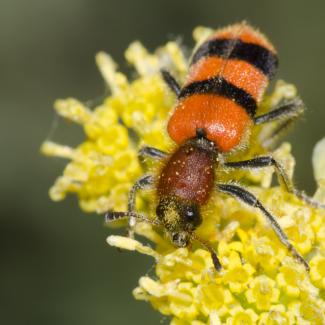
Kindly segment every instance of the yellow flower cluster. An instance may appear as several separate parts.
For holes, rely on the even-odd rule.
[[[43,144],[41,150],[46,155],[66,158],[71,160],[64,171],[63,176],[59,177],[50,190],[50,197],[56,201],[64,199],[68,193],[77,193],[81,208],[86,211],[102,213],[111,209],[125,211],[129,189],[142,172],[137,156],[138,148],[144,143],[166,149],[169,142],[168,137],[164,133],[164,122],[173,103],[173,96],[167,92],[158,72],[160,63],[159,56],[163,59],[180,67],[179,61],[184,61],[180,50],[175,43],[169,43],[163,48],[159,50],[157,55],[150,55],[139,42],[132,44],[126,52],[126,57],[136,68],[141,77],[130,84],[122,73],[116,72],[116,66],[112,59],[105,53],[97,54],[96,61],[112,95],[106,98],[101,105],[92,110],[77,100],[72,98],[56,101],[54,105],[56,112],[61,116],[83,126],[87,139],[75,149],[48,141]]]
[[[135,230],[136,234],[147,238],[154,243],[154,248],[142,244],[134,239],[118,236],[109,236],[107,240],[110,245],[152,256],[156,262],[154,278],[146,276],[140,278],[139,285],[133,292],[136,299],[147,301],[162,314],[170,316],[172,325],[201,324],[257,324],[264,325],[287,324],[325,324],[325,212],[310,207],[279,187],[271,187],[273,168],[268,168],[254,172],[219,172],[217,177],[223,180],[240,179],[274,214],[295,247],[309,262],[311,269],[308,275],[302,265],[298,264],[286,250],[259,212],[245,206],[233,199],[219,194],[214,195],[202,212],[204,220],[196,232],[215,248],[223,267],[220,274],[214,269],[209,252],[194,244],[189,248],[175,248],[165,236],[163,230],[146,223],[137,223]],[[99,53],[95,59],[111,93],[101,105],[92,110],[75,99],[58,100],[54,106],[59,115],[83,126],[87,139],[75,149],[47,141],[42,146],[42,152],[47,155],[61,157],[71,160],[50,190],[52,200],[63,200],[68,193],[77,194],[81,208],[86,211],[102,213],[108,210],[125,211],[127,207],[127,194],[134,181],[148,169],[154,170],[152,162],[140,164],[136,153],[143,144],[169,151],[173,146],[165,131],[167,118],[175,100],[162,81],[158,70],[163,66],[174,72],[179,80],[183,80],[188,66],[179,46],[171,41],[151,55],[139,42],[134,42],[126,52],[126,60],[135,67],[139,77],[130,83],[122,73],[117,71],[114,61],[105,53]],[[321,141],[316,147],[313,159],[316,177],[319,187],[315,196],[318,200],[325,201],[325,141]],[[262,139],[272,130],[268,127],[256,127],[251,137],[251,146],[231,157],[234,161],[265,153],[266,149],[261,147]],[[296,94],[295,87],[283,82],[278,82],[273,93],[265,98],[260,108],[261,113],[284,99],[293,98]],[[293,175],[294,163],[289,143],[284,143],[271,154],[285,165],[288,174]],[[154,198],[152,193],[139,195],[136,206],[150,217],[154,217]],[[212,32],[206,28],[197,28],[193,33],[198,44]]]

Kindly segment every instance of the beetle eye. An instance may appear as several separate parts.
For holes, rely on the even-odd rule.
[[[196,225],[200,223],[201,221],[200,213],[199,212],[198,208],[194,205],[190,206],[188,206],[184,207],[183,213],[184,219],[188,222]]]
[[[195,217],[195,213],[191,207],[187,207],[184,213],[185,216],[188,221],[193,221]]]

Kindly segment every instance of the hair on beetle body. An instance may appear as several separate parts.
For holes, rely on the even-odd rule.
[[[128,212],[109,212],[105,215],[107,221],[128,217],[131,231],[137,219],[163,227],[176,247],[187,247],[191,241],[198,241],[211,253],[213,264],[217,270],[221,270],[221,264],[213,247],[195,234],[195,230],[202,223],[201,207],[206,204],[214,190],[230,196],[260,211],[269,223],[281,242],[286,246],[293,256],[309,270],[309,265],[293,246],[275,218],[255,196],[239,185],[232,183],[220,184],[215,176],[215,170],[250,169],[258,169],[270,166],[274,168],[279,180],[288,191],[315,207],[325,207],[295,189],[283,166],[270,155],[262,156],[243,161],[227,162],[227,154],[249,145],[250,132],[255,125],[273,122],[277,123],[277,128],[266,141],[271,141],[287,125],[303,112],[304,108],[301,99],[295,99],[258,116],[256,112],[268,84],[276,72],[278,60],[274,47],[262,34],[245,23],[239,23],[217,31],[198,46],[192,56],[187,78],[182,88],[168,71],[162,69],[162,77],[170,89],[175,93],[177,100],[174,110],[168,121],[167,128],[169,136],[178,146],[171,154],[152,147],[143,147],[139,153],[139,157],[149,157],[154,160],[163,162],[158,175],[143,175],[133,186],[129,195]],[[156,218],[152,220],[135,212],[135,198],[137,190],[155,188],[157,195]]]

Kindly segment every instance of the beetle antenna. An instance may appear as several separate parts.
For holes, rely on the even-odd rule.
[[[217,256],[217,254],[210,244],[199,237],[194,233],[191,234],[192,239],[198,242],[210,252],[211,256],[215,269],[219,272],[221,271],[222,267],[222,266]]]
[[[129,211],[127,212],[118,212],[110,211],[105,214],[105,222],[108,223],[117,220],[128,218],[132,217],[137,219],[137,220],[149,223],[153,225],[160,226],[162,225],[160,221],[151,219],[143,215],[136,212]]]

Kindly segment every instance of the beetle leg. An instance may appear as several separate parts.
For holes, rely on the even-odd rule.
[[[281,242],[286,246],[291,253],[296,259],[298,261],[303,264],[308,272],[310,268],[307,262],[298,252],[290,242],[288,238],[275,218],[262,204],[255,196],[243,188],[239,186],[231,184],[217,184],[217,190],[223,193],[230,195],[252,207],[259,209],[267,220],[271,226]]]
[[[163,69],[161,69],[161,74],[165,82],[168,86],[175,94],[178,97],[181,91],[181,87],[180,86],[176,80],[167,70]]]
[[[288,192],[293,194],[308,204],[316,208],[320,208],[325,209],[325,205],[321,203],[316,201],[307,195],[303,192],[295,188],[292,181],[281,164],[271,156],[262,156],[251,159],[237,162],[230,162],[224,163],[224,166],[228,168],[251,169],[255,169],[267,167],[271,166],[275,169],[279,183],[283,185]]]

